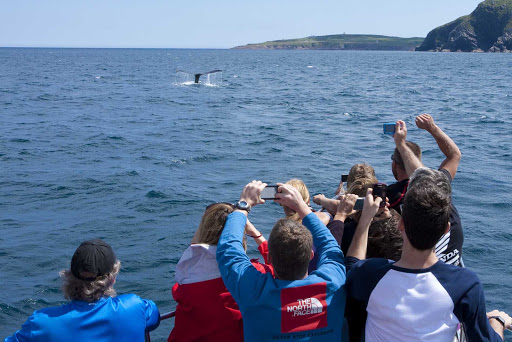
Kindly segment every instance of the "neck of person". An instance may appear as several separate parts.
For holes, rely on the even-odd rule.
[[[398,168],[396,178],[398,182],[400,182],[408,179],[409,178],[406,172],[405,171]]]
[[[400,260],[395,263],[396,266],[408,269],[423,269],[428,268],[432,266],[439,261],[435,254],[435,247],[429,250],[419,250],[413,247],[407,239],[408,238],[404,238],[402,252]]]

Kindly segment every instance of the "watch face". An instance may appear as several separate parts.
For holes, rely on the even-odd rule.
[[[239,201],[236,206],[238,209],[245,210],[249,211],[250,210],[250,206],[247,202],[243,201]]]

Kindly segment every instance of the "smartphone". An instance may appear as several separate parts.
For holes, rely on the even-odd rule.
[[[359,197],[356,201],[353,209],[359,211],[363,209],[364,205],[364,197]]]
[[[347,181],[348,177],[348,175],[342,174],[341,177],[341,181],[345,183]]]
[[[385,183],[377,183],[373,185],[373,194],[374,198],[377,197],[383,198],[382,199],[382,203],[381,201],[380,207],[385,207],[386,203],[386,189],[387,187]]]
[[[384,134],[393,134],[395,133],[396,125],[395,123],[384,123],[383,126],[383,130]]]
[[[278,187],[277,185],[267,185],[262,191],[260,197],[264,200],[274,200],[277,193]]]

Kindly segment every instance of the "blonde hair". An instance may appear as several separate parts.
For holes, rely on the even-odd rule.
[[[360,163],[352,166],[348,175],[347,180],[347,190],[351,185],[352,183],[358,179],[363,178],[368,178],[372,177],[375,178],[375,171],[373,167],[369,164],[367,163]]]
[[[358,195],[360,197],[365,197],[366,195],[367,189],[373,187],[374,184],[378,182],[377,178],[373,176],[363,178],[359,178],[353,181],[347,190],[347,193],[352,194]]]
[[[365,197],[367,192],[367,188],[372,188],[374,184],[378,182],[376,177],[370,175],[369,177],[355,179],[348,188],[347,193],[356,195],[360,197]],[[358,211],[352,217],[357,223],[360,218],[362,211]]]
[[[198,238],[198,243],[213,245],[217,245],[221,235],[228,216],[234,211],[234,207],[232,204],[224,203],[216,203],[207,207],[202,217],[198,230],[199,233]],[[244,249],[246,249],[246,239],[244,234],[243,245]]]
[[[115,282],[116,277],[120,271],[121,265],[120,261],[117,259],[111,272],[95,279],[91,281],[83,280],[76,278],[69,269],[60,271],[59,274],[63,282],[61,288],[65,298],[69,300],[79,300],[89,302],[94,302],[103,297],[116,297],[116,292],[113,287]]]
[[[287,181],[286,184],[288,184],[292,186],[298,190],[302,197],[305,203],[309,205],[310,199],[310,195],[307,187],[303,181],[299,179],[295,178]],[[283,205],[283,209],[287,218],[298,222],[301,222],[299,215],[293,210]]]

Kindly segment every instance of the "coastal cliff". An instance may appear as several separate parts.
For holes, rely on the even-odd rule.
[[[449,23],[436,28],[429,33],[423,42],[415,51],[440,51],[463,52],[512,52],[512,0],[485,0],[469,15],[461,17]]]
[[[313,36],[304,38],[270,41],[262,43],[250,44],[234,47],[234,49],[271,49],[294,50],[380,50],[403,51],[413,51],[416,47],[420,45],[424,38],[417,38],[419,37],[407,38],[393,37],[378,35],[346,34],[341,34],[337,35]]]

